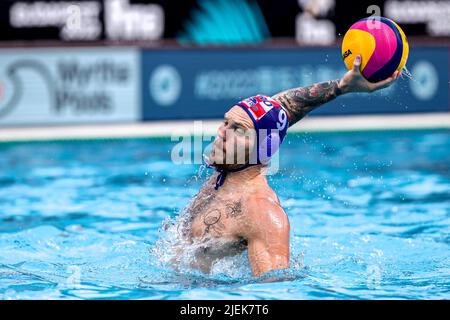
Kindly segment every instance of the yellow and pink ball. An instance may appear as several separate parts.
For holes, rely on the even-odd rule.
[[[375,82],[383,80],[391,76],[396,70],[400,71],[405,67],[409,52],[409,46],[405,35],[402,29],[392,20],[382,17],[371,17],[362,19],[352,25],[345,35],[342,44],[342,53],[344,62],[349,70],[353,67],[354,60],[357,54],[361,54],[361,65],[360,69],[363,76],[370,82]]]

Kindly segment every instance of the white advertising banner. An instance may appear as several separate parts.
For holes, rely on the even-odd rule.
[[[140,92],[139,53],[137,49],[108,48],[48,48],[46,49],[6,49],[0,50],[0,126],[16,125],[105,123],[118,122],[133,122],[140,119]]]

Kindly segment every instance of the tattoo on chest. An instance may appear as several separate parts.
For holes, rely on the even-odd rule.
[[[208,206],[213,202],[216,197],[216,196],[215,192],[205,196],[201,195],[196,197],[198,198],[194,201],[191,211],[192,216],[194,217],[199,214],[203,213]]]
[[[240,199],[239,201],[235,201],[231,203],[226,205],[227,218],[235,218],[241,215],[242,215],[243,212],[242,207]]]
[[[215,236],[219,236],[223,235],[226,229],[226,225],[223,219],[240,217],[243,213],[241,199],[234,201],[230,201],[222,202],[218,200],[217,193],[213,193],[205,194],[202,189],[196,197],[196,198],[188,208],[187,211],[188,216],[184,221],[182,228],[178,231],[182,233],[180,234],[187,235],[192,229],[192,223],[198,218],[203,225],[202,237],[210,235],[213,233]]]
[[[183,218],[181,219],[180,223],[177,228],[178,234],[185,238],[189,237],[192,225],[193,220],[198,216],[205,212],[205,211],[210,204],[216,198],[216,193],[212,193],[206,194],[205,190],[200,190],[191,204],[185,209]]]
[[[221,236],[225,228],[225,225],[220,221],[222,217],[220,210],[216,209],[212,209],[214,210],[209,211],[205,214],[203,218],[203,222],[206,227],[203,235],[209,234],[211,232],[209,231],[214,231],[217,235]]]

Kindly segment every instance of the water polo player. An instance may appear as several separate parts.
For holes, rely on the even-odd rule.
[[[289,246],[290,230],[288,217],[284,211],[275,192],[269,186],[264,170],[268,163],[268,158],[276,152],[286,133],[287,128],[300,120],[310,111],[342,94],[353,92],[371,92],[391,85],[399,76],[398,70],[385,80],[375,83],[368,82],[360,72],[361,59],[358,55],[354,62],[353,68],[340,79],[287,90],[271,97],[260,95],[243,100],[226,112],[224,121],[218,130],[209,159],[210,164],[217,170],[204,185],[185,211],[188,218],[180,223],[183,236],[188,243],[196,248],[192,265],[208,274],[215,261],[224,257],[238,254],[247,248],[249,261],[253,274],[258,276],[271,270],[289,268]],[[250,163],[250,158],[244,163],[239,162],[236,156],[227,157],[227,153],[244,147],[246,156],[252,155],[252,150],[256,150],[256,161]],[[253,129],[266,131],[263,139],[257,134],[254,140],[247,139],[246,132]]]

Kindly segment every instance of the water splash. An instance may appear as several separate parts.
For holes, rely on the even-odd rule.
[[[405,65],[402,69],[401,72],[401,76],[404,76],[411,80],[415,81],[415,79],[414,79],[412,74]]]
[[[199,274],[214,280],[233,279],[238,280],[247,279],[251,274],[248,262],[247,252],[245,251],[238,255],[226,257],[217,260],[212,263],[210,273],[206,274],[200,273],[196,267],[199,264],[197,260],[200,252],[207,246],[220,246],[220,239],[212,239],[207,242],[198,242],[190,240],[186,232],[187,228],[191,219],[191,216],[188,210],[183,210],[177,217],[173,218],[167,217],[163,223],[162,227],[159,231],[160,237],[151,248],[150,252],[155,258],[159,267],[172,270],[177,273],[182,274]]]
[[[205,154],[203,154],[202,157],[202,164],[199,166],[196,177],[196,180],[202,179],[204,171],[208,169],[213,168],[212,163],[208,156]]]

